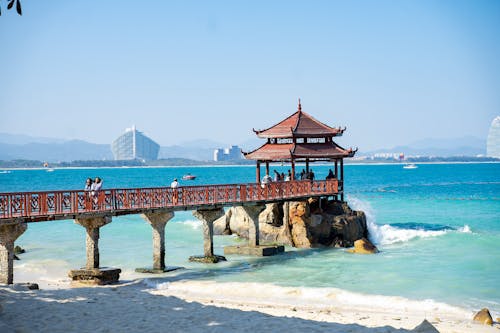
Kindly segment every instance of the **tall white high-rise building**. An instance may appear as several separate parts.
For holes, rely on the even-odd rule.
[[[487,156],[490,157],[500,158],[500,116],[496,116],[498,117],[494,118],[491,124],[487,140]]]
[[[136,159],[153,160],[157,160],[160,146],[154,141],[139,131],[134,127],[126,129],[126,132],[113,141],[111,149],[115,160],[131,160]]]
[[[226,149],[219,148],[214,150],[214,161],[233,161],[242,159],[242,157],[241,148],[237,146],[234,145],[229,148],[224,148]]]

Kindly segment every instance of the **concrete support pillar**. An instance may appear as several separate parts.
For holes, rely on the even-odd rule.
[[[86,254],[87,260],[85,268],[75,270],[71,270],[68,274],[72,279],[74,281],[96,284],[107,284],[117,282],[119,278],[120,269],[110,268],[100,268],[99,246],[99,238],[100,234],[99,229],[113,220],[110,216],[99,216],[97,217],[84,217],[75,219],[75,223],[85,228],[86,230]]]
[[[100,261],[99,260],[99,249],[98,245],[99,241],[99,228],[111,222],[112,221],[111,217],[105,216],[104,217],[84,218],[76,218],[75,221],[76,224],[80,225],[86,229],[86,257],[87,255],[86,269],[99,268]]]
[[[224,211],[222,207],[218,207],[213,209],[202,209],[193,211],[193,215],[202,222],[203,226],[204,248],[204,258],[215,258],[213,247],[213,222],[224,215]],[[197,261],[202,261],[200,260],[194,260]]]
[[[165,227],[168,221],[174,217],[174,213],[171,211],[166,211],[164,212],[158,212],[141,214],[141,217],[146,220],[146,222],[150,224],[152,228],[153,250],[153,270],[157,270],[162,271],[166,269],[165,262]]]
[[[266,208],[262,204],[257,206],[242,206],[243,210],[245,211],[249,218],[249,247],[255,247],[260,245],[259,238],[259,216],[261,212]]]
[[[27,223],[19,223],[15,224],[4,225],[0,226],[0,283],[5,284],[13,284],[13,270],[14,248],[14,243],[17,238],[26,231],[27,227]]]

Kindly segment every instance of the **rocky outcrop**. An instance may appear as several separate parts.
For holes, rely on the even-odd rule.
[[[288,245],[302,248],[321,247],[353,247],[355,240],[368,237],[365,214],[360,211],[353,211],[346,203],[314,199],[302,201],[292,201],[267,204],[260,208],[259,225],[260,239],[262,243],[268,243]],[[214,234],[236,234],[240,237],[248,238],[250,218],[241,206],[236,206],[227,210],[225,215],[214,222]]]

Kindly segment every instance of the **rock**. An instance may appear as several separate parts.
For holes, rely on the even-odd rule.
[[[415,327],[411,332],[426,333],[439,333],[439,331],[430,323],[425,319],[424,319],[422,323]]]
[[[277,203],[269,203],[271,204],[266,204],[266,206],[264,210],[259,214],[259,223],[262,224],[269,224],[275,226],[281,226],[283,223],[283,214],[282,207],[280,211],[280,205]]]
[[[362,238],[360,239],[355,241],[354,244],[354,249],[348,251],[352,253],[365,254],[372,254],[377,253],[379,252],[377,248],[367,239],[366,238]]]
[[[231,234],[231,231],[229,225],[229,221],[233,212],[230,208],[223,216],[214,221],[213,225],[213,229],[214,235],[227,235]]]
[[[191,256],[189,257],[189,261],[193,262],[206,263],[217,263],[221,261],[226,261],[226,258],[223,256],[217,255],[213,255],[215,256]]]
[[[234,206],[236,207],[231,207],[228,211],[230,215],[229,220],[229,227],[232,233],[236,233],[239,237],[248,238],[249,223],[250,219],[243,207],[239,206]]]
[[[16,290],[20,291],[29,290],[39,290],[39,285],[36,283],[26,282],[28,283],[17,283],[12,285],[13,289]]]
[[[268,244],[279,244],[283,245],[294,246],[293,245],[286,229],[289,226],[283,226],[277,227],[270,224],[264,223],[260,223],[259,226],[260,242]]]
[[[266,204],[254,207],[259,212],[259,221],[260,239],[262,243],[282,244],[301,248],[322,247],[352,247],[356,240],[368,237],[365,214],[360,211],[354,211],[345,203],[334,201],[330,201],[313,199]],[[214,234],[229,234],[233,233],[243,238],[248,238],[249,226],[251,219],[248,212],[242,207],[236,206],[227,210],[224,216],[214,222]]]
[[[309,211],[309,206],[307,202],[291,202],[289,210],[289,222],[291,230],[291,234],[292,242],[295,247],[302,248],[310,248],[314,243],[312,235],[309,231],[308,225],[311,225],[311,217]]]
[[[493,324],[493,320],[489,311],[487,308],[484,308],[478,312],[473,318],[473,321],[486,325],[491,325]]]
[[[27,288],[30,290],[39,290],[39,285],[36,283],[27,283]]]
[[[14,249],[14,254],[17,254],[15,255],[21,254],[26,252],[25,249],[21,248],[20,246],[16,245]]]
[[[13,258],[15,260],[20,260],[20,258],[16,255],[14,253]]]
[[[332,226],[333,232],[343,240],[343,246],[353,246],[355,240],[367,237],[367,233],[366,218],[364,212],[357,212],[352,215],[342,215],[334,216]]]

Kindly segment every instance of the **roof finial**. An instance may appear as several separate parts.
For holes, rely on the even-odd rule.
[[[301,112],[301,101],[299,97],[298,102],[298,111]]]

